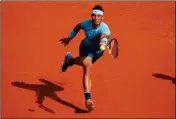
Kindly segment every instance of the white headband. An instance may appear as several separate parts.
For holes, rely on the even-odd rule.
[[[99,14],[103,16],[103,11],[99,10],[92,10],[92,14]]]

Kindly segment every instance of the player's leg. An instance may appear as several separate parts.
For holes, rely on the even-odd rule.
[[[73,57],[68,59],[68,63],[69,61],[71,65],[75,65],[73,64],[78,65],[82,66],[83,64],[82,63],[85,58],[86,57],[81,57],[80,56],[73,58]]]
[[[74,65],[74,64],[82,66],[83,64],[82,63],[85,57],[81,57],[79,56],[75,58],[74,58],[70,52],[67,52],[65,56],[64,60],[61,66],[62,73],[63,72],[65,72],[68,68],[70,66]]]
[[[84,58],[88,58],[86,57],[88,56],[92,59],[91,60],[92,64],[96,62],[99,58],[103,56],[103,52],[99,52],[99,50],[97,53],[93,54],[91,52],[91,56],[89,56],[90,55],[89,51],[86,51],[86,49],[80,49],[80,56],[73,58],[74,57],[69,57],[67,61],[68,63],[69,61],[71,66],[75,64],[78,65],[83,66],[83,61],[84,61],[88,60]]]
[[[90,72],[92,65],[92,59],[93,55],[87,51],[85,50],[87,49],[80,49],[80,56],[75,58],[74,59],[71,55],[71,53],[67,53],[65,57],[64,63],[62,64],[67,64],[67,67],[66,67],[67,69],[69,65],[78,64],[76,65],[81,65],[83,68],[83,81],[82,79],[84,91],[85,96],[86,106],[87,107],[89,111],[93,110],[94,106],[93,105],[93,101],[91,99],[91,87]],[[66,65],[62,65],[62,67],[65,66],[66,66]]]
[[[82,42],[81,45],[79,47],[79,56],[74,58],[73,57],[69,57],[67,61],[68,63],[69,61],[70,65],[74,65],[72,64],[83,66],[83,62],[87,61],[88,60],[92,61],[89,59],[87,59],[87,57],[90,53],[90,52],[87,47],[86,48],[83,44],[82,46]]]
[[[92,58],[89,54],[89,56],[85,57],[83,61],[82,60],[83,68],[83,78],[82,82],[83,80],[83,85],[85,97],[86,106],[90,112],[91,111],[95,108],[94,107],[93,102],[91,98],[91,84],[90,73],[92,65]]]
[[[94,105],[91,97],[91,82],[90,75],[93,62],[94,64],[103,54],[103,52],[100,52],[93,54],[89,52],[88,51],[87,57],[83,59],[82,63],[83,65],[82,64],[83,68],[83,85],[85,94],[86,106],[90,112],[91,111],[94,109]]]
[[[82,63],[84,59],[88,56],[89,52],[87,48],[81,44],[79,48],[79,56],[74,58],[71,53],[72,52],[67,52],[64,58],[64,60],[61,66],[61,67],[62,72],[65,72],[68,68],[70,66],[74,65],[74,64],[82,66],[84,65]]]
[[[86,57],[85,57],[82,63],[83,65],[83,87],[85,92],[91,92],[91,83],[90,76],[90,72],[92,65],[92,58],[88,56]]]
[[[91,97],[91,81],[90,76],[92,65],[93,64],[100,58],[103,56],[103,52],[98,52],[94,54],[90,53],[88,55],[83,61],[82,64],[83,62],[83,69],[84,73],[83,74],[83,85],[85,93],[86,106],[90,112],[91,111],[94,109],[94,105],[92,100]]]

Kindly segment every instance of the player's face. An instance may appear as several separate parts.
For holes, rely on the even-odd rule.
[[[98,14],[92,14],[91,16],[92,20],[95,25],[99,25],[102,21],[103,20],[103,16]]]

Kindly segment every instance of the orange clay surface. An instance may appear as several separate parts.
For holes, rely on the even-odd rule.
[[[138,117],[152,118],[159,117],[175,118],[175,85],[172,80],[175,76],[175,21],[174,2],[2,2],[2,75],[1,79],[2,85],[2,117],[5,118],[56,118],[67,117],[72,118],[113,117],[119,118]],[[84,36],[83,30],[75,37],[67,47],[64,47],[63,44],[58,44],[58,40],[68,35],[76,24],[86,19],[90,18],[90,13],[93,6],[98,3],[104,6],[105,11],[104,20],[110,27],[112,33],[111,37],[116,37],[119,41],[119,57],[114,61],[106,51],[104,56],[93,65],[91,74],[92,86],[92,98],[95,104],[95,110],[90,113],[86,113],[82,84],[82,68],[78,66],[70,67],[66,73],[60,73],[60,66],[64,56],[67,51],[71,51],[74,56],[78,56],[79,45]],[[35,102],[38,101],[41,105]]]

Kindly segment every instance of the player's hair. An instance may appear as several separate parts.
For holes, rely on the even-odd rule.
[[[100,5],[96,5],[91,9],[94,10],[100,10],[104,12],[104,10],[102,6]]]

